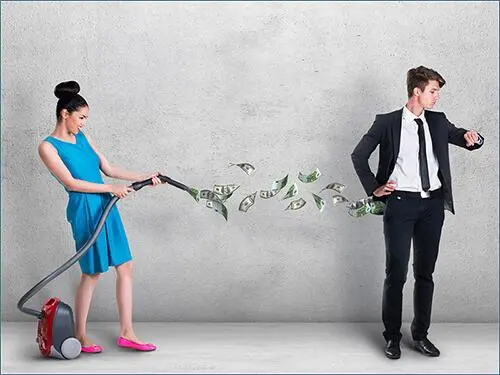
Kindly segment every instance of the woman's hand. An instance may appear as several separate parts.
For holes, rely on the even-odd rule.
[[[147,175],[144,175],[142,179],[140,180],[146,180],[151,178],[152,180],[152,185],[149,186],[153,187],[159,184],[161,184],[161,180],[157,177],[160,173],[159,172],[155,172],[155,173]]]
[[[125,198],[130,192],[134,191],[135,190],[130,187],[129,187],[126,185],[117,184],[111,186],[111,193],[115,196],[119,197],[121,199]]]

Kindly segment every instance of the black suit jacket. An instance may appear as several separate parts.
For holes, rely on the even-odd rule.
[[[387,182],[394,169],[399,152],[403,109],[389,113],[377,115],[373,124],[357,145],[351,155],[355,170],[367,194],[372,195],[374,190]],[[480,148],[484,142],[467,147],[464,135],[468,130],[459,128],[450,123],[443,112],[435,112],[425,110],[425,117],[428,124],[432,140],[432,144],[439,166],[438,176],[442,184],[444,199],[444,207],[454,214],[451,174],[450,173],[449,152],[448,143],[453,144],[471,151]],[[379,146],[379,161],[376,177],[372,172],[369,166],[369,158],[377,146]],[[380,200],[386,200],[386,196]],[[480,136],[482,142],[484,138]]]

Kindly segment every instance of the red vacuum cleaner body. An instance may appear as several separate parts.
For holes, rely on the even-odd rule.
[[[79,356],[81,349],[81,345],[78,339],[74,335],[74,321],[71,307],[60,300],[59,298],[54,297],[47,300],[42,307],[42,317],[38,322],[37,342],[42,355],[46,357],[52,357],[62,359],[73,359]]]

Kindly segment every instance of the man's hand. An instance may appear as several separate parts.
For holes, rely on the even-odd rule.
[[[386,184],[382,185],[376,189],[373,193],[374,196],[379,197],[387,195],[390,195],[396,188],[396,183],[393,181],[387,181]]]
[[[466,142],[466,146],[469,147],[474,145],[479,140],[479,136],[477,132],[474,130],[469,130],[464,134],[464,138]]]

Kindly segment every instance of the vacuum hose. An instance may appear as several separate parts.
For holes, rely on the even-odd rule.
[[[51,281],[67,270],[75,263],[86,254],[90,247],[93,245],[101,231],[108,216],[112,208],[120,198],[114,196],[107,204],[92,235],[80,249],[78,249],[77,253],[62,265],[39,282],[26,293],[22,296],[17,305],[19,310],[29,315],[42,319],[43,315],[42,311],[24,307],[24,304],[40,290]],[[199,201],[199,193],[197,189],[191,188],[166,176],[158,175],[158,177],[162,183],[167,183],[180,189],[188,192],[195,200]],[[129,186],[136,191],[137,191],[144,187],[152,184],[152,178],[147,179],[147,180],[136,182]]]

